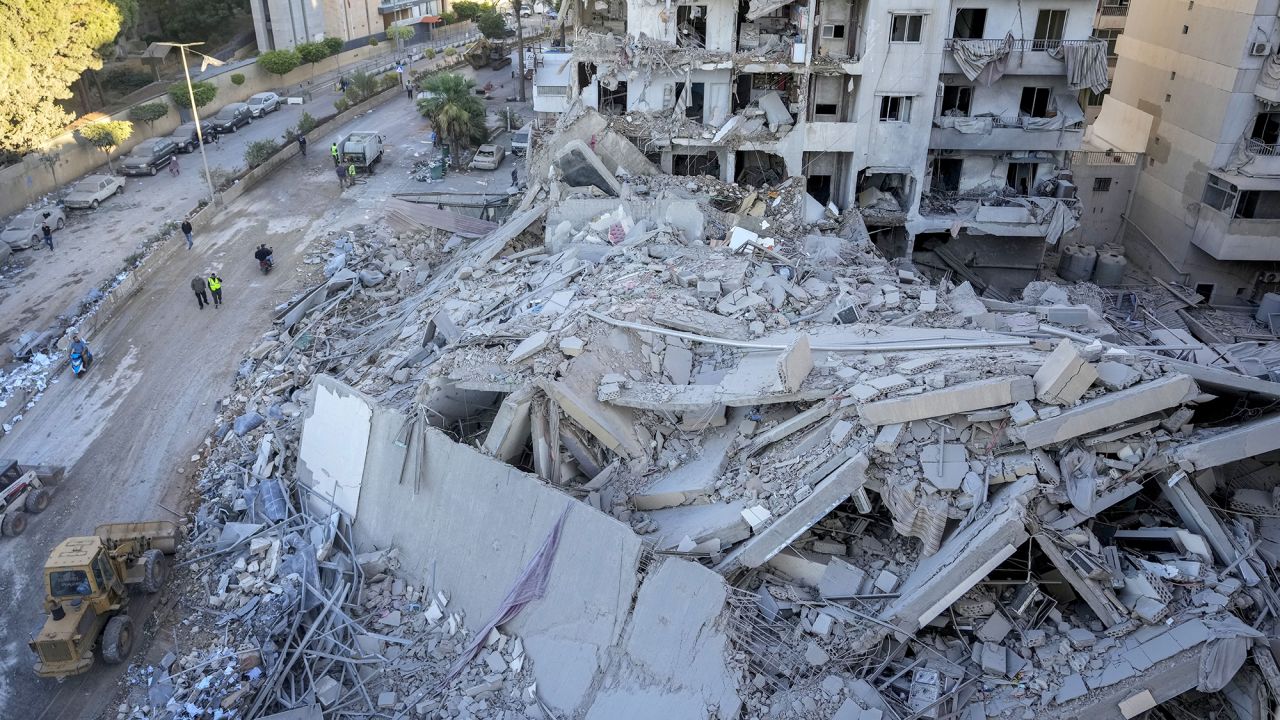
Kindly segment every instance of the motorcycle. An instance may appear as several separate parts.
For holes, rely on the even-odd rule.
[[[268,255],[269,256],[259,259],[259,270],[265,275],[270,272],[274,265],[272,256]]]
[[[82,376],[92,364],[93,357],[91,351],[86,350],[84,357],[79,351],[72,351],[70,355],[70,368],[74,377],[78,378]]]

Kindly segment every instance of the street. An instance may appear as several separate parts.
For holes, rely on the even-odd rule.
[[[194,249],[173,254],[121,315],[90,340],[97,357],[86,377],[74,380],[64,368],[35,406],[0,443],[0,454],[23,462],[65,464],[68,472],[48,511],[33,518],[25,535],[0,541],[0,611],[6,619],[0,635],[0,717],[39,720],[90,720],[105,712],[124,668],[97,665],[86,674],[60,682],[35,678],[26,642],[41,622],[41,566],[49,550],[67,535],[90,534],[102,522],[173,518],[194,469],[188,460],[212,430],[217,407],[245,351],[269,328],[275,307],[315,279],[318,267],[300,262],[314,241],[322,252],[336,230],[379,222],[381,205],[391,191],[505,192],[510,184],[510,157],[498,171],[453,173],[442,183],[422,183],[411,179],[414,160],[427,157],[426,122],[402,94],[326,136],[312,136],[308,158],[296,157],[226,208],[195,239]],[[197,155],[185,155],[181,177],[160,176],[131,179],[125,196],[110,199],[96,212],[74,215],[67,229],[55,235],[56,249],[26,251],[36,265],[5,281],[0,300],[9,333],[47,324],[74,298],[114,272],[140,239],[195,202],[204,188]],[[376,175],[349,189],[340,189],[327,153],[329,144],[353,129],[380,129],[388,144]],[[250,140],[280,136],[303,112],[333,101],[317,96],[310,105],[287,107],[226,138],[223,148],[209,150],[210,164],[224,169],[243,163],[242,148]],[[190,279],[215,271],[225,280],[223,308],[198,309],[189,287]],[[251,255],[260,241],[275,248],[276,271],[263,277]],[[507,70],[477,73],[480,84],[500,76],[511,87]],[[146,647],[135,647],[133,660],[145,656]],[[489,103],[492,108],[516,105],[498,100]],[[496,141],[509,147],[509,136]]]

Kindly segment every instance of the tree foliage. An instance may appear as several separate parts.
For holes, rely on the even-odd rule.
[[[166,103],[160,102],[154,102],[135,106],[130,108],[128,112],[129,119],[134,122],[145,122],[149,127],[156,121],[168,115],[169,111],[169,107]]]
[[[250,169],[255,168],[267,161],[279,150],[280,146],[274,139],[265,139],[250,143],[247,147],[244,153],[244,157],[246,164]]]
[[[120,10],[108,0],[5,0],[0,6],[0,113],[0,151],[26,152],[60,133],[72,117],[56,104],[57,100],[70,98],[72,85],[86,69],[100,69],[103,63],[94,50],[116,38],[121,22]]]
[[[230,77],[230,81],[235,85],[239,86],[244,84],[246,80],[245,74],[240,73],[233,73]]]
[[[414,36],[415,32],[413,28],[406,26],[394,26],[388,28],[385,33],[386,38],[390,41],[406,41],[410,39]]]
[[[475,19],[476,25],[481,34],[488,39],[501,39],[505,37],[507,28],[503,17],[496,12],[489,10],[478,14]]]
[[[217,88],[214,84],[204,81],[197,81],[191,83],[191,89],[194,96],[197,108],[205,106],[215,98],[217,93]],[[167,93],[172,101],[178,106],[185,109],[190,109],[191,105],[187,87],[185,82],[180,82],[172,85],[168,88]]]
[[[158,20],[164,40],[183,42],[210,41],[219,37],[226,38],[236,16],[247,13],[249,9],[247,0],[141,0],[142,10]],[[206,48],[206,52],[214,48]]]
[[[330,54],[327,47],[323,43],[317,42],[309,42],[296,45],[294,50],[300,58],[302,62],[313,64],[327,58]]]
[[[462,150],[484,143],[488,138],[485,122],[485,108],[483,102],[474,94],[475,82],[455,73],[445,73],[428,78],[422,84],[422,89],[432,93],[431,97],[418,101],[419,112],[429,119],[441,140],[452,147],[451,158],[455,164],[462,164]]]
[[[451,4],[451,10],[458,20],[474,20],[481,14],[487,11],[492,12],[492,7],[486,4],[469,0],[459,0]]]
[[[302,59],[298,52],[291,50],[275,50],[260,54],[257,59],[257,64],[270,73],[278,75],[284,75],[301,65]]]
[[[324,37],[320,44],[324,45],[330,56],[335,55],[341,52],[345,43],[342,39],[334,37]]]
[[[132,123],[125,121],[104,121],[83,126],[76,131],[84,141],[106,153],[109,168],[114,172],[109,154],[117,147],[122,144],[131,136],[133,128]]]

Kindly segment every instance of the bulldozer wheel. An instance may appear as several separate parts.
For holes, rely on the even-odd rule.
[[[15,510],[6,514],[0,524],[0,534],[9,537],[15,537],[22,534],[25,530],[27,526],[27,517],[26,513],[20,510]]]
[[[103,632],[101,650],[104,661],[109,664],[118,664],[124,661],[132,650],[133,636],[132,619],[127,615],[121,614],[113,617],[109,620]]]
[[[44,511],[50,505],[51,496],[48,490],[44,488],[36,488],[29,493],[24,503],[26,512],[33,514],[38,514]]]
[[[142,555],[143,575],[141,587],[145,593],[153,594],[160,591],[167,577],[168,569],[163,553],[157,549],[152,549],[147,551]]]

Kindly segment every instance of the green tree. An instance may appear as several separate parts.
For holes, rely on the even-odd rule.
[[[339,54],[342,50],[345,43],[341,39],[334,37],[325,37],[321,42],[325,47],[329,55],[331,56]]]
[[[380,88],[376,77],[364,72],[356,72],[350,76],[345,96],[350,104],[354,105],[364,101],[376,93]]]
[[[130,108],[128,115],[129,119],[134,122],[145,122],[150,128],[155,121],[165,117],[169,112],[169,107],[166,103],[160,102],[138,105]]]
[[[505,37],[506,31],[505,19],[500,15],[492,10],[488,10],[477,15],[475,19],[476,25],[481,34],[488,39],[501,39]]]
[[[121,25],[120,10],[108,0],[5,0],[0,6],[0,113],[0,150],[24,153],[60,133],[73,117],[55,103],[72,96],[71,87],[86,69],[101,69],[102,61],[95,51],[116,37]]]
[[[302,62],[313,64],[327,58],[329,55],[328,49],[321,43],[313,42],[299,44],[295,46],[294,50],[300,58]]]
[[[184,42],[203,41],[209,42],[228,38],[235,19],[250,12],[247,0],[141,0],[142,9],[159,23],[164,40]]]
[[[485,106],[474,93],[475,82],[455,73],[445,73],[428,78],[423,85],[423,89],[431,93],[431,97],[418,101],[419,112],[429,119],[442,141],[450,146],[452,163],[460,166],[464,149],[486,142],[488,133],[485,124]]]
[[[413,37],[415,33],[412,27],[404,26],[394,26],[387,29],[385,35],[388,41],[394,41],[398,49],[402,50],[405,42]]]
[[[195,99],[197,109],[205,106],[215,98],[217,93],[217,88],[214,84],[204,81],[191,82],[191,89]],[[172,84],[166,92],[171,99],[179,108],[190,109],[191,105],[186,82]]]
[[[260,54],[257,59],[257,64],[270,73],[278,75],[284,75],[298,67],[302,60],[298,52],[291,50],[275,50]]]
[[[114,174],[114,168],[111,162],[111,152],[131,136],[133,127],[131,122],[124,121],[106,121],[87,125],[80,128],[77,132],[84,141],[106,153],[109,168]]]
[[[251,169],[255,168],[267,161],[279,150],[280,146],[277,142],[271,139],[265,139],[250,143],[245,150],[244,157],[247,166]]]
[[[246,80],[245,75],[241,73],[233,73],[230,77],[231,82],[235,85],[239,86],[244,84]]]
[[[474,20],[482,13],[488,11],[492,11],[492,7],[486,4],[469,0],[460,0],[451,4],[451,10],[458,20]]]

